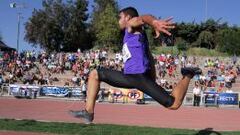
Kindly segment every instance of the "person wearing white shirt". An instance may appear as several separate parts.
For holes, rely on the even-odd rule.
[[[233,93],[233,91],[229,89],[228,90],[227,88],[226,93]]]
[[[198,83],[196,82],[195,81],[195,86],[193,90],[194,99],[193,106],[199,106],[200,104],[201,95],[200,97],[201,94],[201,88],[200,88]]]

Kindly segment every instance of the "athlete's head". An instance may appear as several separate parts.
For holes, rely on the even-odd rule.
[[[125,8],[121,10],[120,9],[119,16],[119,23],[120,29],[125,29],[126,27],[127,22],[132,18],[134,17],[138,17],[139,16],[137,10],[135,8],[131,7],[126,7],[128,8]]]

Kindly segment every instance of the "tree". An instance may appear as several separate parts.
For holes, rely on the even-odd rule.
[[[208,19],[206,22],[202,23],[201,23],[200,27],[201,25],[201,31],[208,31],[212,33],[216,32],[220,26],[219,23],[221,19],[219,19],[216,21],[212,19]]]
[[[202,47],[210,49],[214,49],[214,45],[213,47],[214,43],[214,37],[212,33],[208,31],[202,31],[199,36],[196,42],[199,47]]]
[[[218,33],[216,35],[216,40],[218,44],[217,45],[216,49],[222,52],[227,52],[229,54],[235,54],[240,55],[240,41],[239,36],[240,38],[240,32],[239,28],[237,29],[234,28],[230,29],[225,29],[218,31]]]
[[[101,47],[105,47],[115,49],[113,50],[120,49],[115,45],[118,45],[120,42],[120,33],[117,16],[118,16],[118,14],[115,10],[115,9],[112,5],[108,4],[104,10],[99,14],[100,19],[96,25],[95,23],[96,41],[97,45]]]
[[[88,14],[86,14],[87,10],[88,2],[85,0],[77,0],[76,2],[68,1],[69,5],[67,9],[67,11],[69,14],[69,22],[68,26],[65,30],[65,35],[64,40],[66,45],[63,48],[64,50],[69,51],[73,49],[73,50],[77,50],[79,48],[82,50],[91,48],[92,46],[90,32],[89,34],[88,28],[89,28],[87,23],[86,22],[88,18]]]
[[[88,2],[85,0],[75,0],[77,1],[68,0],[67,3],[63,3],[62,0],[43,0],[43,9],[36,10],[35,8],[31,16],[25,26],[26,33],[25,38],[26,41],[33,44],[34,47],[38,45],[42,48],[48,51],[76,51],[78,48],[85,49],[89,47],[88,44],[92,44],[87,39],[90,34],[86,31],[87,26],[86,22],[89,16],[86,14]]]
[[[119,10],[117,4],[114,0],[94,0],[95,3],[93,7],[93,12],[91,16],[92,17],[90,30],[93,34],[94,41],[94,45],[96,45],[96,47],[100,48],[104,47],[101,45],[104,45],[108,47],[114,48],[115,50],[119,50],[120,48],[120,46],[116,46],[116,45],[120,44],[121,37],[119,32],[121,31],[118,28],[118,14]],[[112,32],[108,34],[110,34],[112,39],[115,41],[107,41],[106,36],[107,38],[107,31]],[[112,43],[114,42],[115,46],[112,46],[113,45]],[[104,39],[101,38],[105,37],[104,38]],[[115,33],[116,35],[113,34]]]
[[[176,45],[179,52],[184,51],[185,51],[189,48],[187,48],[187,44],[186,41],[182,40],[184,39],[178,38],[177,41]]]
[[[152,49],[155,49],[153,48],[157,46],[155,39],[154,41],[154,34],[153,36],[154,31],[151,27],[147,26],[146,25],[145,30],[146,34],[148,38],[149,47]],[[160,45],[160,41],[159,44],[157,45]]]
[[[94,0],[94,4],[95,3],[93,7],[92,19],[92,23],[91,23],[93,27],[93,29],[95,28],[98,23],[98,21],[102,20],[101,19],[101,18],[100,14],[106,9],[107,5],[109,5],[113,7],[114,11],[114,12],[118,13],[118,9],[119,11],[117,4],[114,0]]]
[[[193,45],[194,41],[195,43],[201,31],[200,32],[200,27],[199,25],[194,23],[195,22],[189,23],[183,23],[183,22],[181,23],[176,25],[176,29],[175,29],[172,31],[176,34],[174,34],[176,38],[180,37],[189,47]],[[181,42],[179,44],[183,44]],[[178,43],[176,41],[177,45]]]

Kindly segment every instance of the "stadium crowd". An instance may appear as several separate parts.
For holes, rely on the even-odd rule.
[[[59,79],[58,76],[63,76],[71,71],[71,78],[60,85],[69,86],[79,86],[86,85],[89,72],[93,69],[97,67],[105,67],[118,70],[122,70],[124,65],[123,65],[121,53],[110,53],[106,50],[102,49],[102,50],[89,51],[81,52],[79,49],[77,53],[54,53],[48,54],[44,52],[38,53],[34,51],[24,51],[19,54],[15,51],[2,53],[0,55],[0,83],[14,84],[15,83],[25,84],[48,85],[59,85]],[[214,88],[219,92],[223,92],[230,91],[237,78],[240,73],[240,67],[238,64],[236,56],[232,57],[232,61],[227,61],[221,60],[217,58],[205,58],[205,61],[200,60],[201,58],[194,57],[190,57],[185,54],[181,55],[162,54],[160,55],[154,55],[157,74],[157,83],[170,91],[176,86],[175,80],[180,77],[180,68],[183,67],[197,66],[203,68],[204,74],[199,76],[195,76],[194,80],[195,80],[193,88],[198,87],[202,90],[206,90],[208,88]]]

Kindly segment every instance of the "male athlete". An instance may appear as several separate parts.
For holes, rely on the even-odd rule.
[[[92,122],[94,118],[94,109],[95,105],[96,97],[99,91],[100,82],[102,81],[107,83],[113,86],[123,88],[135,88],[145,93],[150,96],[159,103],[165,107],[172,110],[176,110],[180,107],[182,103],[188,88],[190,81],[194,75],[202,73],[201,69],[197,68],[182,68],[181,71],[183,78],[179,81],[177,85],[174,89],[170,95],[160,86],[155,82],[155,71],[153,59],[149,49],[147,37],[142,26],[146,24],[154,28],[157,38],[160,34],[162,32],[168,35],[172,34],[167,30],[175,28],[173,23],[171,22],[172,18],[169,18],[165,20],[159,20],[152,16],[148,15],[139,16],[137,10],[132,7],[128,7],[123,9],[119,12],[119,25],[121,30],[124,30],[125,33],[123,41],[123,52],[124,70],[123,72],[102,68],[96,69],[90,72],[88,81],[87,98],[85,109],[78,111],[70,111],[70,114],[75,117],[84,119],[86,124],[88,124]]]

